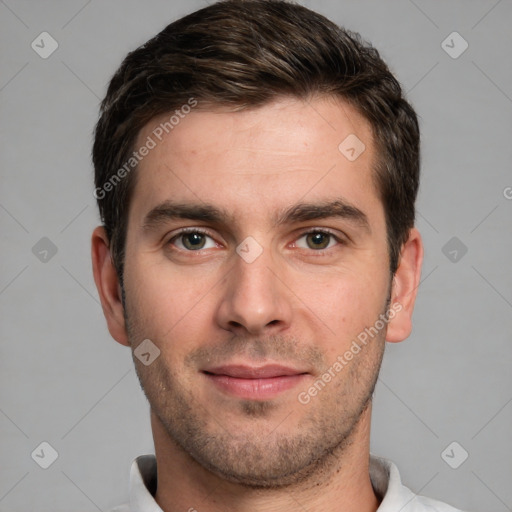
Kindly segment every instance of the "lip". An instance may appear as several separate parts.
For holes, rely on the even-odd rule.
[[[307,372],[284,366],[275,364],[270,364],[258,367],[243,365],[226,365],[204,370],[207,373],[218,375],[223,375],[243,379],[263,379],[302,374]]]
[[[271,364],[260,367],[256,367],[241,365],[231,365],[221,366],[205,370],[203,372],[207,379],[215,385],[221,391],[229,395],[251,400],[257,400],[270,399],[298,385],[306,376],[307,372],[284,366]]]

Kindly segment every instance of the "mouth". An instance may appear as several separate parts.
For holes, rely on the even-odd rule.
[[[260,367],[240,365],[225,365],[201,371],[209,381],[214,384],[217,389],[226,394],[240,398],[251,400],[261,400],[270,399],[298,385],[308,374],[308,372],[292,368],[279,365],[267,365]]]

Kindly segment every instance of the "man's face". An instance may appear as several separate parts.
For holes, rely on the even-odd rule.
[[[376,152],[368,123],[347,104],[319,98],[309,104],[290,98],[260,108],[235,113],[194,111],[184,119],[140,162],[128,222],[124,280],[128,334],[133,350],[147,338],[162,352],[148,367],[135,358],[138,374],[152,409],[173,442],[203,466],[227,479],[255,486],[285,485],[304,477],[330,453],[347,443],[371,397],[384,349],[385,327],[339,370],[332,369],[362,331],[373,326],[386,309],[391,290],[384,211],[371,175]],[[348,159],[337,147],[352,133],[367,147],[357,159]],[[154,120],[138,135],[141,146],[163,118]],[[331,368],[331,379],[324,378],[316,393],[307,391]]]

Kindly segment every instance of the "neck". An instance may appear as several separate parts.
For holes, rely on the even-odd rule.
[[[201,466],[170,439],[165,429],[153,412],[151,416],[157,463],[157,480],[158,484],[155,499],[164,512],[186,511],[211,512],[221,510],[228,512],[294,512],[299,508],[310,511],[335,512],[354,510],[361,512],[375,512],[380,504],[372,488],[369,473],[369,443],[371,404],[362,415],[348,442],[330,456],[320,468],[298,484],[276,489],[254,489],[227,481]]]

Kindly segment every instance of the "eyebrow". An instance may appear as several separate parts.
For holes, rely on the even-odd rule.
[[[335,200],[316,203],[299,203],[288,208],[273,217],[273,223],[277,226],[307,221],[331,218],[339,218],[349,221],[371,233],[370,223],[366,214],[361,210],[344,199],[340,198]],[[150,210],[144,219],[142,227],[146,231],[152,230],[170,220],[179,219],[184,219],[208,222],[215,224],[226,224],[233,223],[235,217],[226,210],[207,204],[179,203],[167,200]]]
[[[227,212],[212,205],[204,204],[178,203],[168,200],[154,207],[144,218],[143,227],[144,230],[151,230],[170,220],[177,219],[187,219],[215,223],[220,224],[232,220],[232,215]]]
[[[339,199],[317,203],[300,203],[289,208],[279,215],[275,221],[276,225],[286,224],[330,218],[340,218],[352,222],[371,234],[370,224],[367,215],[361,210],[344,199]]]

